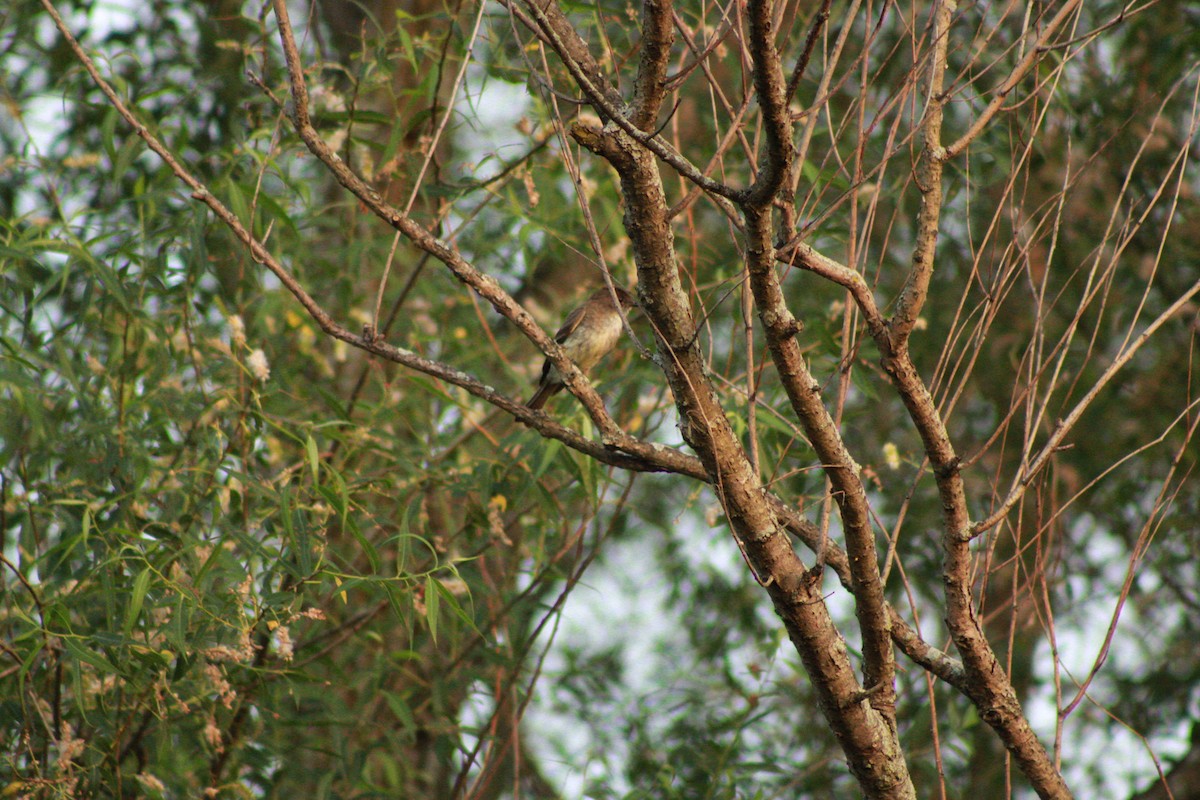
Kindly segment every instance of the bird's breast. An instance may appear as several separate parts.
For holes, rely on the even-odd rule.
[[[615,314],[606,314],[605,319],[598,324],[593,320],[584,320],[576,334],[583,334],[585,326],[588,330],[588,335],[573,335],[566,344],[567,353],[585,372],[594,366],[615,346],[621,334],[623,326],[620,317]]]

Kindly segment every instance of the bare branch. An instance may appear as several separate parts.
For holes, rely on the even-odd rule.
[[[1159,492],[1149,513],[1138,534],[1126,567],[1125,576],[1100,649],[1087,676],[1079,683],[1075,697],[1059,710],[1059,719],[1067,718],[1085,697],[1090,686],[1109,654],[1121,615],[1138,572],[1138,567],[1147,555],[1151,541],[1163,522],[1162,515],[1170,506],[1171,497],[1180,490],[1178,484],[1172,485],[1200,424],[1200,417],[1193,417],[1178,447],[1172,457],[1169,469],[1161,482]],[[1187,469],[1180,483],[1186,478]]]
[[[766,147],[756,180],[745,192],[742,201],[744,207],[763,207],[775,200],[780,189],[789,185],[795,149],[792,137],[792,120],[788,108],[787,87],[783,74],[782,63],[774,41],[774,5],[767,0],[752,0],[748,5],[750,28],[749,47],[754,66],[753,77],[756,94],[763,117]]]
[[[829,19],[832,0],[823,0],[820,8],[814,17],[802,52],[795,65],[787,84],[785,98],[790,102],[808,65],[818,37]]]
[[[723,506],[735,537],[757,579],[767,590],[813,680],[825,716],[839,738],[855,776],[869,797],[911,798],[915,795],[890,712],[895,699],[887,664],[882,690],[865,694],[855,678],[843,643],[820,596],[819,583],[808,575],[786,537],[780,535],[782,519],[768,499],[758,475],[733,432],[706,373],[706,367],[696,344],[695,326],[680,281],[660,178],[650,155],[623,133],[577,123],[571,132],[579,142],[612,164],[620,176],[626,205],[625,226],[635,249],[642,305],[655,328],[663,357],[660,362],[677,401],[684,438],[700,457]],[[759,268],[764,257],[769,272],[773,261],[766,211],[746,214],[750,249],[762,248],[747,260],[752,271]],[[890,635],[885,607],[870,597],[856,604],[881,617],[868,636]],[[755,290],[764,324],[778,332],[792,318],[776,319],[766,312]],[[877,568],[875,586],[858,579],[855,584],[870,592],[880,591]],[[870,645],[890,656],[890,641]],[[852,474],[853,468],[844,462],[838,467]],[[784,339],[794,345],[794,328]],[[876,706],[888,708],[889,713],[881,714]]]
[[[671,0],[644,0],[641,51],[630,118],[630,123],[643,130],[652,130],[666,93],[666,74],[674,33],[672,22],[673,12]]]
[[[970,527],[969,537],[973,538],[994,527],[1008,514],[1024,494],[1036,474],[1041,471],[1082,417],[1085,412],[1119,373],[1127,366],[1134,356],[1153,336],[1158,329],[1176,315],[1200,293],[1200,281],[1195,282],[1119,353],[1070,412],[1057,422],[1046,442],[1017,479],[1016,484],[991,515]]]
[[[835,283],[846,289],[854,299],[866,322],[869,330],[873,336],[886,336],[886,322],[878,308],[870,287],[858,272],[820,253],[804,242],[796,242],[781,249],[777,254],[780,262],[800,267]]]
[[[942,161],[957,157],[987,126],[1002,108],[1009,95],[1036,64],[1043,60],[1047,48],[1051,47],[1051,41],[1058,30],[1081,6],[1082,0],[1068,0],[1042,30],[1036,42],[1030,47],[1022,60],[997,90],[986,108],[963,135],[951,145],[937,152],[938,159]]]
[[[829,477],[843,521],[856,600],[855,609],[863,632],[864,682],[872,690],[866,697],[895,734],[894,656],[866,493],[859,477],[859,467],[848,452],[835,423],[820,398],[820,386],[807,367],[795,337],[800,327],[786,306],[775,269],[776,254],[772,242],[770,205],[781,189],[790,189],[794,154],[791,117],[787,107],[787,88],[774,42],[772,8],[767,2],[751,2],[748,10],[750,21],[750,51],[755,64],[754,81],[764,118],[767,147],[757,181],[747,192],[742,204],[746,219],[747,269],[772,358],[793,409]]]
[[[632,122],[622,110],[623,101],[599,71],[586,47],[556,5],[548,4],[544,8],[535,2],[526,2],[530,14],[583,91],[601,114],[618,126],[634,140],[640,143],[686,178],[714,196],[717,202],[733,200],[741,195],[738,191],[729,186],[710,179],[656,133],[647,133]]]
[[[1128,366],[1132,359],[1163,325],[1190,306],[1191,302],[1200,292],[1200,279],[1185,290],[1138,334],[1132,335],[1132,326],[1118,353],[1070,411],[1055,422],[1053,430],[1037,454],[1031,458],[1027,457],[1019,473],[1015,476],[1007,493],[988,517],[972,526],[971,537],[979,536],[999,523],[1021,499],[1034,478],[1047,464],[1087,411],[1110,383]],[[1200,127],[1200,82],[1193,89],[1193,115],[1188,134],[1173,161],[1170,171],[1150,198],[1144,210],[1110,260],[1109,269],[1114,268],[1124,246],[1138,230],[1166,191],[1172,174],[1176,175],[1171,205],[1176,206],[1183,187],[1186,165],[1193,149],[1191,143]],[[1058,360],[1053,377],[1062,369],[1067,350],[1066,345],[1074,335],[1090,299],[1090,292],[1083,300],[1067,328],[1058,347]],[[1131,164],[1122,191],[1124,195],[1134,169]],[[1147,142],[1143,142],[1133,163],[1140,159]],[[1178,82],[1171,93],[1183,86]],[[1027,446],[1032,450],[1033,445],[1031,440]]]
[[[915,178],[922,199],[917,219],[916,239],[910,272],[897,302],[897,309],[889,324],[894,347],[904,347],[926,300],[930,280],[933,272],[942,200],[942,173],[941,130],[945,100],[943,87],[950,22],[955,4],[954,0],[940,0],[935,5],[932,27],[933,51],[930,63],[926,110],[920,126],[922,147]]]
[[[1070,794],[1043,746],[1037,740],[1022,713],[1013,688],[1004,673],[975,616],[970,582],[969,521],[965,492],[959,469],[959,460],[930,392],[917,372],[908,350],[908,339],[927,294],[939,224],[941,196],[941,162],[938,151],[941,126],[942,84],[952,2],[941,2],[935,11],[928,107],[922,123],[923,148],[917,179],[923,202],[918,218],[918,238],[912,269],[898,303],[899,309],[889,325],[884,325],[869,289],[858,274],[797,243],[788,252],[788,260],[838,283],[851,292],[883,357],[882,363],[911,416],[932,465],[943,508],[947,618],[955,644],[962,655],[967,678],[962,687],[1017,759],[1018,764],[1044,797],[1066,797]]]
[[[859,474],[860,468],[846,448],[836,424],[822,401],[820,385],[808,368],[795,336],[800,327],[786,306],[774,267],[776,254],[770,244],[769,215],[747,212],[747,263],[755,299],[775,367],[794,411],[832,484],[832,493],[841,513],[856,601],[855,610],[862,628],[864,660],[864,681],[868,686],[885,685],[884,689],[874,692],[868,699],[894,728],[895,719],[894,656],[891,649],[890,618],[884,611],[885,602],[868,502]]]

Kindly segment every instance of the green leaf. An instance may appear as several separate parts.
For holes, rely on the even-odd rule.
[[[439,597],[440,582],[430,573],[425,579],[425,588],[424,597],[426,609],[426,618],[432,640],[436,643],[438,629]]]
[[[317,444],[310,433],[306,438],[305,446],[308,460],[314,483],[315,484],[319,483],[319,454]]]
[[[415,732],[417,728],[416,722],[410,707],[398,693],[386,691],[382,693],[389,707],[393,713],[400,722],[404,730],[410,732]]]
[[[101,143],[110,161],[116,162],[115,131],[119,115],[116,109],[111,107],[107,109],[100,127]]]
[[[367,557],[370,567],[372,573],[379,573],[381,568],[381,559],[377,549],[371,541],[363,535],[358,524],[353,519],[349,519],[346,526],[351,530],[352,534]]]
[[[538,480],[544,476],[551,467],[554,462],[556,457],[564,447],[558,440],[543,440],[539,448],[541,456],[533,472],[533,479]]]
[[[440,580],[435,582],[437,591],[441,594],[441,601],[453,612],[454,616],[466,625],[468,629],[477,632],[474,621],[470,615],[457,598]]]
[[[119,675],[121,671],[113,664],[101,655],[90,650],[82,644],[80,638],[74,635],[66,635],[61,638],[68,651],[79,660],[95,667],[105,674]]]
[[[124,625],[124,632],[126,636],[130,635],[143,606],[152,576],[151,568],[147,566],[136,576],[133,585],[129,604]]]

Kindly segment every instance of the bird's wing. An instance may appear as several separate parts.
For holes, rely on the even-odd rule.
[[[555,334],[554,339],[558,344],[563,344],[568,337],[573,333],[582,321],[585,315],[586,307],[586,303],[576,308],[569,314],[561,328]]]

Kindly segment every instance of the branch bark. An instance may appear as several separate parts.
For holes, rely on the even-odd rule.
[[[754,78],[759,104],[763,111],[767,145],[757,181],[745,194],[741,204],[746,221],[746,258],[754,297],[772,358],[790,402],[830,481],[843,523],[855,599],[855,609],[863,637],[864,683],[871,690],[870,703],[892,729],[890,735],[895,739],[895,668],[890,631],[867,497],[859,475],[859,468],[846,448],[836,424],[820,398],[820,385],[808,368],[796,338],[800,326],[787,307],[775,270],[776,254],[773,242],[771,205],[779,194],[791,186],[790,174],[794,159],[791,116],[787,107],[788,89],[774,41],[772,6],[763,0],[756,0],[749,5],[750,32],[749,47],[754,63]]]
[[[825,257],[806,245],[794,245],[787,250],[789,262],[830,278],[849,289],[867,319],[867,326],[882,356],[881,363],[902,400],[920,436],[934,474],[942,504],[944,565],[943,580],[946,598],[946,621],[963,662],[965,677],[957,686],[979,710],[981,716],[997,733],[1041,798],[1069,798],[1071,793],[1022,712],[1016,692],[983,631],[982,623],[975,614],[969,544],[972,534],[964,485],[960,470],[960,460],[929,391],[911,359],[906,338],[897,343],[880,316],[871,292],[856,272]]]
[[[666,94],[667,84],[666,79],[669,55],[674,40],[673,9],[670,0],[644,0],[641,51],[630,118],[631,123],[640,129],[649,131],[653,129]]]
[[[851,770],[868,798],[911,798],[916,796],[893,725],[866,700],[875,693],[864,691],[856,679],[845,645],[831,618],[814,575],[806,570],[783,532],[785,526],[734,433],[706,373],[706,365],[697,344],[696,327],[676,268],[673,239],[663,187],[652,154],[614,124],[601,128],[577,122],[571,133],[583,146],[610,162],[619,175],[626,205],[625,224],[637,262],[642,306],[653,325],[659,341],[659,362],[676,398],[684,438],[699,456],[723,506],[735,536],[759,582],[765,587],[813,682],[824,715],[841,743]]]
[[[660,136],[640,129],[625,113],[623,99],[604,75],[584,43],[558,6],[552,3],[543,5],[535,2],[526,2],[529,14],[601,117],[618,125],[634,140],[642,144],[683,176],[713,196],[718,205],[726,204],[738,196],[738,191],[727,185],[710,179]]]

